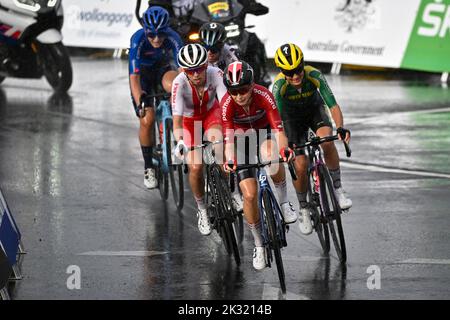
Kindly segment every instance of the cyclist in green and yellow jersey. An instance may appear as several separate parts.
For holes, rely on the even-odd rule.
[[[276,78],[273,88],[273,92],[279,112],[282,118],[290,145],[300,145],[306,142],[309,128],[315,132],[317,136],[322,137],[332,135],[333,129],[331,118],[334,120],[339,136],[344,138],[347,144],[350,140],[350,131],[344,128],[344,122],[341,110],[325,78],[319,70],[304,64],[304,58],[301,49],[294,44],[283,44],[275,53],[275,63],[281,72]],[[313,231],[307,201],[307,161],[304,150],[296,152],[295,165],[298,179],[293,182],[300,205],[300,231],[304,234],[309,234]],[[340,162],[338,153],[333,141],[322,144],[325,160],[331,175],[341,208],[348,209],[352,206],[352,202],[346,195],[341,185]]]

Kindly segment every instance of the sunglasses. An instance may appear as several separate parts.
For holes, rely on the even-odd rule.
[[[205,46],[205,48],[213,54],[217,54],[218,53],[222,50],[223,46],[222,44],[217,44],[213,46]]]
[[[303,72],[303,65],[301,65],[296,68],[292,70],[285,70],[281,69],[281,71],[285,76],[292,77],[297,74],[301,74],[299,73]]]
[[[203,72],[207,69],[207,65],[205,63],[204,65],[194,68],[188,69],[184,69],[184,72],[190,75],[192,75],[196,73],[199,74]]]
[[[234,89],[232,88],[228,89],[228,91],[232,96],[243,95],[247,94],[251,89],[253,87],[250,85],[248,85],[243,87]]]
[[[153,33],[149,32],[151,33],[147,33],[147,37],[153,39],[156,37],[161,38],[162,38],[166,37],[166,33],[161,33],[163,32],[157,33]]]

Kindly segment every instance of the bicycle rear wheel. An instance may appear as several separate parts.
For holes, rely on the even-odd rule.
[[[218,166],[214,166],[212,169],[213,176],[216,183],[216,186],[219,197],[218,198],[219,203],[218,207],[221,212],[219,215],[221,218],[221,220],[217,222],[219,223],[219,232],[222,236],[228,253],[233,255],[237,265],[240,265],[240,255],[235,231],[233,225],[234,220],[236,216],[232,203],[231,193],[227,184]]]
[[[321,165],[319,168],[321,195],[321,199],[323,208],[328,225],[333,241],[336,252],[341,263],[345,263],[347,259],[347,255],[345,242],[344,233],[341,220],[341,209],[337,200],[331,178],[327,168]]]
[[[169,180],[168,174],[163,172],[162,167],[162,161],[164,161],[163,156],[163,152],[162,147],[163,149],[162,141],[159,129],[159,122],[157,121],[154,126],[155,128],[155,137],[156,151],[155,157],[159,160],[159,167],[155,168],[157,176],[158,182],[158,186],[160,193],[161,198],[165,201],[168,199],[168,191],[169,183],[168,178]]]
[[[324,218],[323,217],[323,213],[318,202],[319,201],[318,194],[314,192],[315,185],[314,182],[313,173],[311,172],[308,176],[308,194],[309,206],[314,230],[317,234],[320,243],[322,248],[325,255],[329,255],[330,245],[330,240],[328,227]]]
[[[275,220],[274,212],[272,203],[272,199],[268,191],[266,189],[263,193],[263,202],[265,214],[266,224],[268,228],[270,246],[274,253],[280,285],[282,292],[286,293],[285,275],[283,263],[281,253],[282,242],[279,235]]]
[[[233,212],[235,213],[235,217],[233,223],[233,228],[236,235],[237,240],[239,244],[242,243],[244,234],[244,227],[243,214],[239,212]]]
[[[164,145],[168,163],[169,169],[169,175],[170,183],[172,191],[173,199],[177,208],[177,210],[181,211],[183,207],[184,203],[184,189],[183,172],[182,165],[173,165],[171,154],[173,145],[174,147],[172,136],[172,120],[167,118],[166,122],[165,141],[165,145]]]

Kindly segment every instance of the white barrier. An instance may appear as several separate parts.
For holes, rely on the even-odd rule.
[[[299,45],[304,52],[306,60],[320,62],[342,63],[372,66],[415,69],[442,72],[450,72],[450,0],[282,0],[258,0],[270,8],[269,14],[256,17],[248,14],[247,25],[256,25],[255,31],[265,44],[268,57],[273,57],[277,48],[284,43],[293,42]],[[128,48],[131,35],[141,27],[134,16],[135,0],[64,0],[65,23],[63,31],[65,45],[104,48]],[[145,9],[145,0],[141,9]]]
[[[130,44],[130,39],[133,33],[140,28],[140,24],[136,19],[134,13],[136,2],[135,0],[63,0],[65,20],[63,30],[64,44],[68,46],[90,47],[97,48],[128,48]]]
[[[256,24],[255,32],[265,41],[268,56],[273,57],[277,48],[284,43],[291,42],[298,44],[304,52],[306,60],[321,62],[332,62],[391,67],[396,67],[400,66],[420,0],[375,0],[368,2],[364,0],[353,1],[321,0],[302,0],[292,1],[260,0],[271,9],[268,15],[259,17],[249,17],[248,24]]]

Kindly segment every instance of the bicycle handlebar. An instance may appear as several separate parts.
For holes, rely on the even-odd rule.
[[[295,150],[299,150],[305,148],[309,146],[318,146],[323,143],[325,142],[329,142],[337,140],[339,140],[339,137],[336,133],[336,135],[324,137],[314,137],[309,141],[301,145],[295,147]],[[346,141],[342,139],[341,141],[343,142],[346,151],[346,155],[347,157],[351,157],[352,152],[350,147]]]
[[[219,144],[223,142],[222,140],[216,140],[218,141],[210,142],[212,141],[207,141],[199,145],[193,146],[188,149],[190,151],[197,149],[201,149],[206,147],[210,145],[214,145]]]
[[[169,99],[171,97],[171,93],[165,92],[161,93],[159,93],[151,95],[148,95],[145,97],[150,98],[160,98]]]

